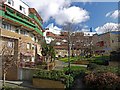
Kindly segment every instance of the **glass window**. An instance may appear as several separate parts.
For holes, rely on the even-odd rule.
[[[30,43],[27,43],[27,49],[30,49],[31,45]]]
[[[36,61],[35,60],[35,57],[32,57],[32,62]]]
[[[25,8],[20,5],[19,9],[25,14]]]
[[[36,49],[35,48],[34,43],[32,46],[32,50]]]
[[[25,35],[25,31],[24,30],[20,30],[20,34],[21,34]]]
[[[19,33],[19,29],[16,29],[15,32],[18,33]]]
[[[13,42],[8,41],[7,47],[8,46],[9,48],[13,48]]]
[[[22,12],[22,6],[20,4],[20,9]]]
[[[9,30],[11,30],[11,25],[9,24],[2,24],[2,28]]]
[[[14,1],[12,0],[8,0],[8,4],[9,4],[13,6],[14,6]]]

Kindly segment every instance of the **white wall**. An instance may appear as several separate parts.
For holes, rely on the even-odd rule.
[[[20,0],[13,0],[14,4],[13,6],[8,3],[8,0],[6,0],[4,4],[6,4],[20,12],[26,15],[27,17],[29,13],[29,6],[24,3]],[[25,14],[24,12],[20,10],[20,5],[25,8]]]

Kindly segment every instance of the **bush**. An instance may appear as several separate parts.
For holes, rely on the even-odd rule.
[[[70,76],[72,76],[74,79],[79,76],[84,75],[87,71],[86,67],[76,66],[71,66],[70,69],[70,71],[69,70],[69,68],[67,67],[64,68],[65,75],[66,73],[68,76],[69,73],[70,72]]]
[[[113,73],[109,72],[105,73],[93,73],[89,74],[86,76],[85,77],[85,85],[86,83],[87,87],[92,88],[98,88],[102,90],[102,89],[106,89],[111,88],[113,90],[117,89],[118,87],[119,89],[120,83],[120,77]]]
[[[8,86],[4,86],[4,88],[3,86],[1,90],[13,90],[13,88]]]
[[[97,64],[93,63],[91,63],[87,65],[87,68],[91,70],[95,69],[96,67],[97,69]]]
[[[65,75],[64,71],[60,71],[54,70],[50,71],[44,70],[37,70],[33,76],[33,78],[37,78],[46,79],[54,80],[61,81],[67,86],[65,87],[72,86],[73,78],[72,76],[66,75]]]
[[[114,73],[119,74],[120,68],[115,66],[108,66],[98,65],[98,67],[95,67],[97,68],[93,70],[93,72],[100,73],[110,72]]]

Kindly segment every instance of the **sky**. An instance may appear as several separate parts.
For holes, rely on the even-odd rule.
[[[46,28],[52,24],[53,25],[56,27],[61,28],[67,23],[71,23],[76,25],[76,26],[80,28],[76,29],[78,31],[89,31],[92,26],[92,31],[99,32],[97,33],[102,33],[106,32],[106,31],[111,29],[113,30],[117,30],[118,24],[118,16],[119,18],[118,11],[118,2],[92,2],[89,0],[21,0],[25,2],[29,5],[29,6],[35,8],[39,13],[43,19],[44,22],[43,27]],[[116,1],[118,0],[114,0],[112,1]]]

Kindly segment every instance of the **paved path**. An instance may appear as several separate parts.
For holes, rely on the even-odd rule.
[[[6,81],[5,85],[12,88],[17,88],[29,90],[37,90],[37,88],[33,87],[32,82],[24,81]],[[0,80],[1,83],[3,81],[1,80]],[[0,88],[1,88],[1,87],[0,86]]]
[[[56,60],[55,63],[55,70],[59,70],[64,68],[62,67],[69,66],[67,65],[69,64],[62,61]]]
[[[87,65],[83,65],[77,64],[71,64],[71,66],[76,66],[87,67]]]
[[[62,61],[58,60],[56,60],[55,63],[56,63],[55,68],[55,70],[59,70],[64,68],[63,67],[69,66],[67,65],[69,64]],[[87,65],[74,64],[70,64],[72,66],[76,66],[87,67]]]

